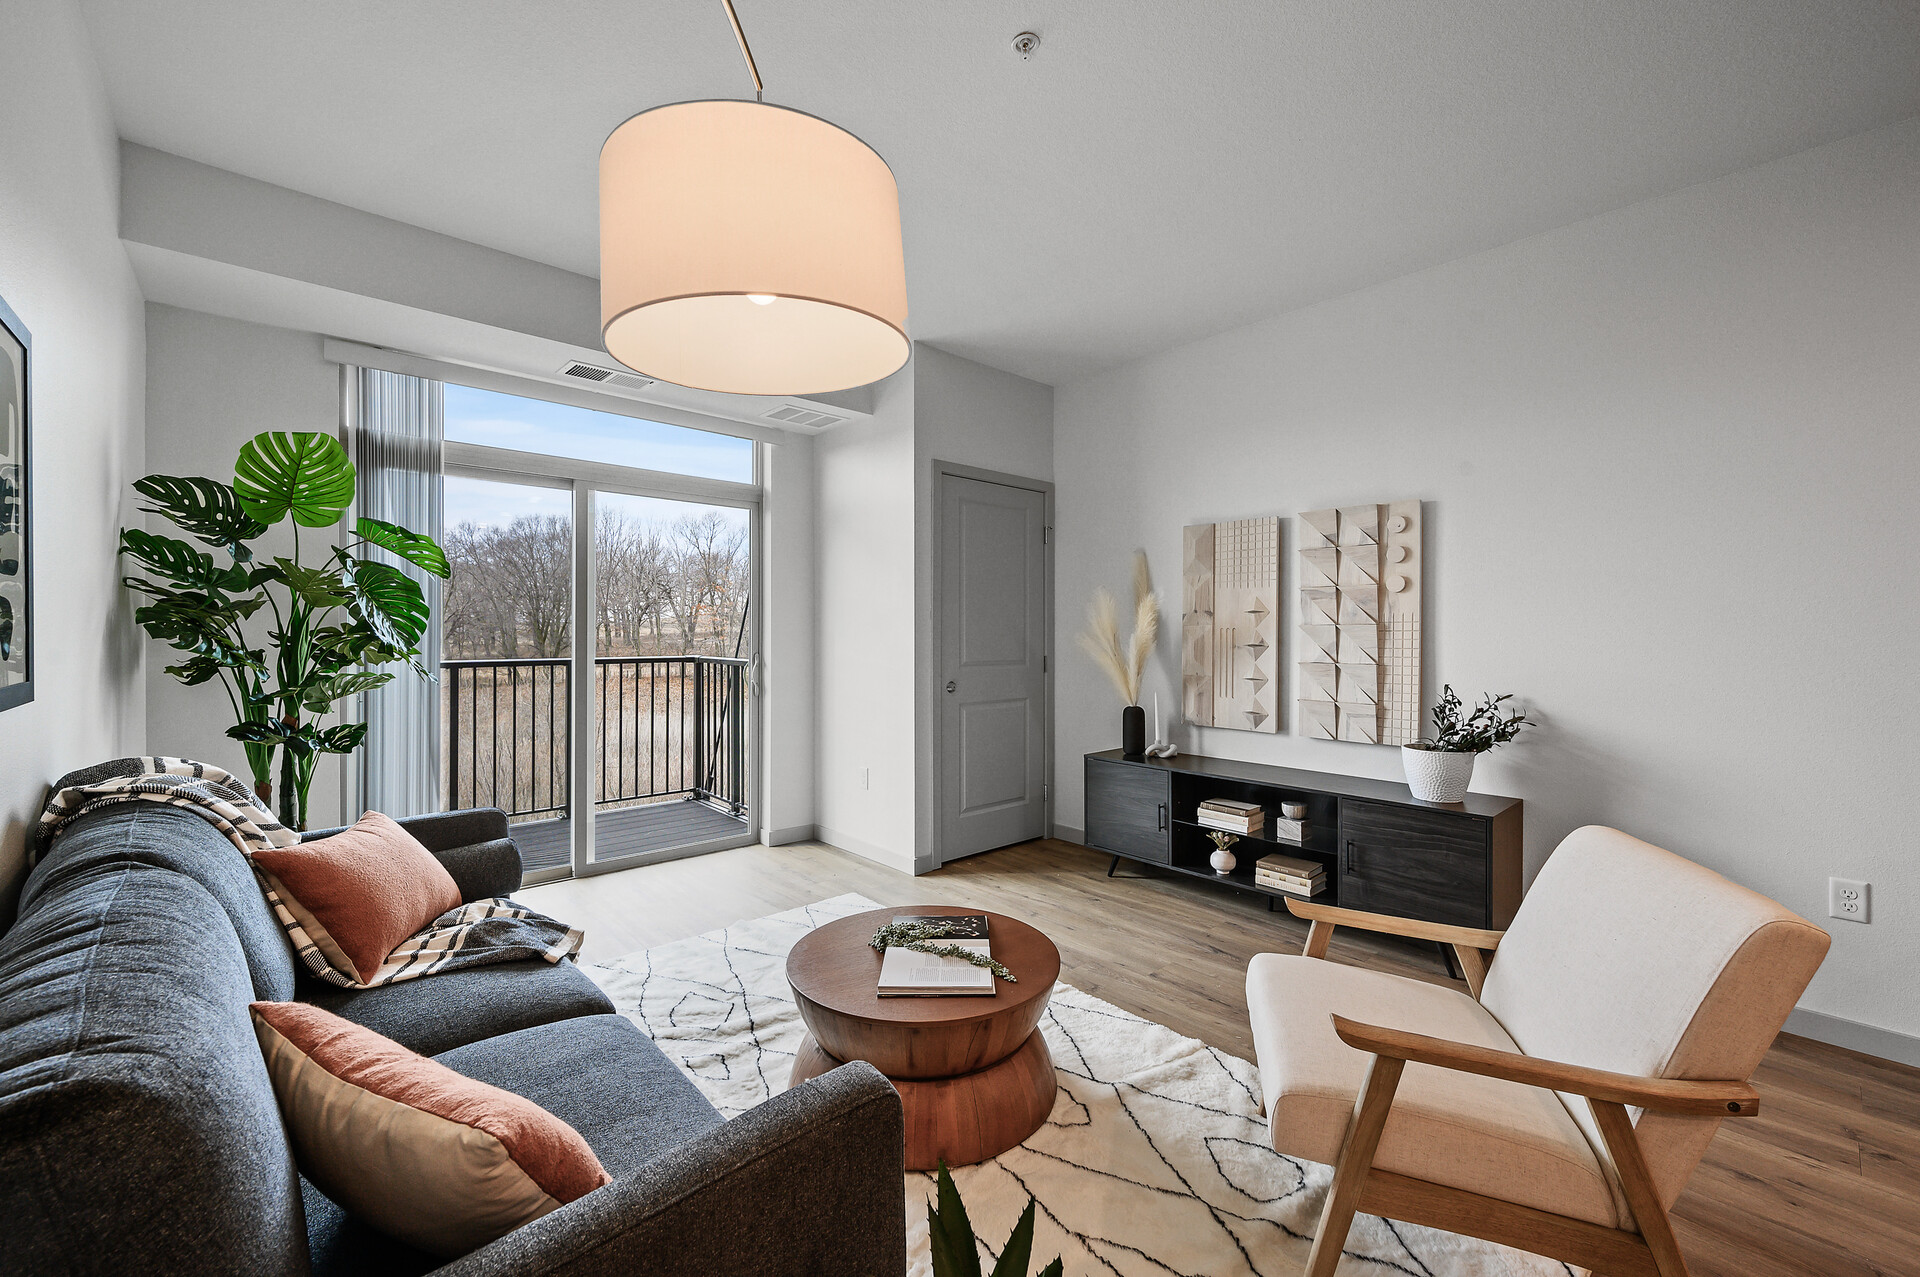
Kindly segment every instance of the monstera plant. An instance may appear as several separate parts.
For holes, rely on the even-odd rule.
[[[396,566],[364,556],[374,546],[443,579],[450,573],[445,553],[431,538],[373,518],[359,517],[345,546],[320,535],[303,558],[301,529],[331,529],[341,521],[355,494],[356,470],[338,441],[321,433],[260,433],[241,447],[232,484],[202,477],[148,476],[132,485],[149,503],[141,510],[162,515],[215,556],[184,540],[131,528],[121,530],[120,552],[150,575],[124,577],[125,585],[152,601],[136,609],[135,620],[148,634],[186,655],[165,671],[190,687],[219,680],[237,719],[226,734],[242,743],[262,805],[272,805],[275,754],[279,762],[278,819],[290,828],[304,829],[312,776],[322,755],[351,753],[364,742],[366,723],[320,724],[339,700],[390,682],[396,673],[372,667],[405,663],[419,676],[430,676],[418,659],[430,612],[419,583]],[[290,518],[293,554],[267,558],[253,544]]]

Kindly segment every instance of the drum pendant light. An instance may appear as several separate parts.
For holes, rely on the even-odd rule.
[[[754,85],[755,101],[731,99],[682,102],[642,111],[616,128],[602,147],[600,169],[602,334],[609,355],[642,375],[694,388],[757,395],[797,395],[842,389],[877,381],[902,367],[910,353],[898,192],[890,168],[864,141],[823,119],[761,101],[762,84],[731,1],[723,0]]]

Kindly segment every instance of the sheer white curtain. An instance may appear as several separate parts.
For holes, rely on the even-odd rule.
[[[443,396],[440,382],[360,367],[352,431],[353,455],[358,473],[357,511],[442,540],[442,488]],[[359,757],[361,806],[397,817],[429,813],[440,810],[440,580],[380,550],[371,554],[398,567],[421,583],[431,612],[420,661],[436,678],[430,682],[402,669],[392,683],[364,694],[368,739]]]

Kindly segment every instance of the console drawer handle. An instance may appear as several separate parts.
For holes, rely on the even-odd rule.
[[[1366,876],[1359,865],[1356,853],[1357,844],[1349,838],[1345,843],[1346,857],[1345,871],[1349,876],[1361,877]]]
[[[1168,807],[1166,803],[1162,803],[1157,806],[1157,830],[1163,832],[1168,829]]]

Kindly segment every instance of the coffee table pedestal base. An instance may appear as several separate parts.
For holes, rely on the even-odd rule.
[[[982,1162],[1020,1144],[1044,1123],[1054,1104],[1056,1089],[1054,1067],[1042,1035],[1037,1030],[1008,1058],[977,1072],[941,1079],[890,1079],[901,1097],[905,1118],[905,1165],[908,1170],[934,1170],[942,1159],[950,1167]],[[789,1086],[796,1086],[843,1063],[823,1050],[810,1032],[797,1051]]]

